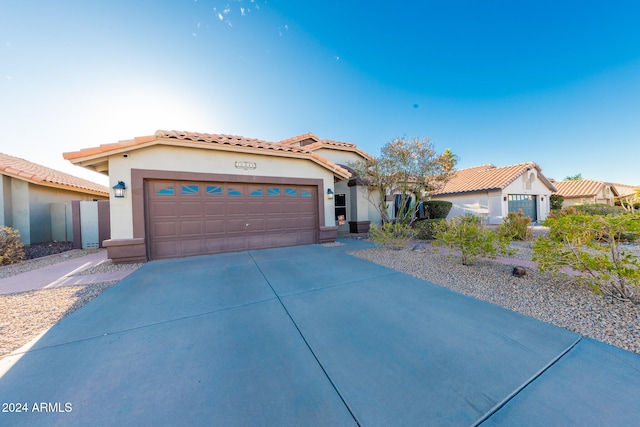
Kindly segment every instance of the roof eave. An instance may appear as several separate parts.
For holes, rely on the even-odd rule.
[[[493,188],[488,188],[471,190],[467,190],[455,192],[439,193],[434,194],[433,196],[443,197],[446,196],[452,196],[484,192],[501,191],[505,188],[495,187]]]
[[[294,158],[309,160],[331,171],[335,174],[347,180],[352,175],[338,166],[325,163],[320,156],[308,150],[292,151],[285,147],[289,146],[275,144],[271,147],[260,147],[246,146],[238,144],[213,143],[196,140],[165,137],[154,137],[153,139],[147,138],[138,143],[134,140],[113,144],[113,148],[98,152],[99,147],[72,152],[64,153],[63,157],[76,165],[108,175],[108,164],[110,156],[127,153],[157,145],[160,145],[220,151]],[[105,144],[102,148],[110,146]]]
[[[109,191],[102,191],[71,185],[67,185],[32,177],[29,177],[24,174],[18,174],[10,172],[3,170],[1,174],[14,178],[19,179],[25,182],[35,185],[69,191],[73,191],[81,193],[94,195],[109,198]]]

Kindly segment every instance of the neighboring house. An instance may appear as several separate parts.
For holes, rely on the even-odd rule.
[[[71,206],[71,201],[86,200],[106,200],[109,196],[107,188],[91,181],[83,179],[22,159],[0,153],[0,225],[15,228],[20,232],[22,242],[26,244],[40,243],[54,240],[63,241],[72,239],[71,226],[71,216],[67,211]]]
[[[373,219],[366,195],[345,166],[350,161],[371,157],[352,144],[323,140],[310,133],[278,142],[270,142],[236,136],[160,130],[153,135],[63,154],[72,163],[109,175],[111,187],[122,181],[126,188],[124,198],[110,198],[111,239],[104,242],[110,258],[117,262],[167,258],[334,241],[340,229],[348,230],[350,220],[359,224]]]
[[[553,183],[557,190],[556,195],[564,197],[563,207],[587,204],[603,204],[614,205],[615,201],[618,196],[618,192],[615,186],[609,183],[594,180],[584,179],[570,180]]]
[[[533,221],[546,219],[550,210],[550,195],[557,190],[552,183],[543,175],[540,166],[532,162],[509,166],[499,167],[489,164],[455,171],[452,177],[439,192],[432,196],[432,200],[446,200],[452,202],[453,206],[447,218],[469,214],[480,216],[489,224],[500,224],[509,212],[516,212],[520,210]]]
[[[611,183],[612,188],[618,195],[616,198],[616,202],[622,202],[620,201],[629,202],[633,202],[638,203],[640,196],[640,187],[622,184]]]

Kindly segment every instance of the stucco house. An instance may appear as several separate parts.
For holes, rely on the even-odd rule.
[[[112,191],[110,202],[111,238],[103,243],[108,251],[108,257],[118,262],[158,259],[333,241],[340,230],[349,230],[349,222],[360,223],[376,219],[367,200],[362,197],[362,189],[345,166],[347,162],[370,157],[352,144],[321,139],[310,133],[276,142],[271,142],[238,136],[159,130],[155,134],[63,154],[64,158],[75,164],[108,175],[112,186],[126,187],[124,197],[115,197]]]
[[[481,216],[487,224],[500,224],[509,212],[516,212],[520,210],[533,221],[545,220],[550,210],[550,195],[557,190],[552,183],[542,174],[542,170],[539,165],[533,162],[528,162],[509,166],[497,167],[491,164],[473,167],[456,171],[451,178],[440,191],[431,197],[435,200],[446,200],[452,202],[453,206],[447,218],[469,214]]]
[[[629,185],[623,184],[611,183],[612,188],[618,195],[616,198],[616,203],[623,201],[627,203],[632,202],[637,203],[640,195],[637,191],[640,191],[640,187],[636,186]]]
[[[616,198],[619,196],[617,188],[612,184],[595,180],[583,179],[577,180],[570,180],[558,182],[554,182],[554,185],[557,189],[556,195],[564,197],[563,207],[586,204],[603,204],[614,205]]]
[[[71,209],[71,201],[107,200],[109,196],[108,187],[22,159],[0,153],[0,225],[15,228],[20,232],[22,243],[33,244],[55,240],[64,241],[72,239],[71,226],[71,214],[66,210]]]

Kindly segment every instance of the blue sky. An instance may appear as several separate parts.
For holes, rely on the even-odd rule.
[[[478,1],[418,1],[180,0],[150,1],[0,0],[0,151],[106,184],[106,180],[62,160],[62,153],[153,133],[159,129],[231,134],[276,141],[309,131],[322,138],[351,142],[375,156],[386,142],[397,136],[429,137],[439,151],[449,148],[460,157],[459,169],[489,163],[501,166],[535,160],[548,178],[560,179],[579,173],[585,178],[640,185],[640,1]]]

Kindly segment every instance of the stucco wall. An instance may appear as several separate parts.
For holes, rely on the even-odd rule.
[[[73,200],[81,200],[85,201],[90,200],[99,199],[99,197],[77,192],[29,184],[29,193],[30,231],[31,243],[47,242],[52,240],[52,226],[51,205],[54,203],[69,203]]]
[[[334,189],[333,173],[325,168],[305,159],[286,158],[242,153],[155,145],[128,153],[126,158],[122,154],[111,156],[109,160],[109,174],[111,187],[121,180],[129,187],[131,182],[131,169],[142,169],[217,174],[226,174],[242,176],[267,176],[293,178],[309,178],[322,179],[325,187],[320,190],[324,198],[325,226],[334,226],[334,202],[326,197],[327,188]],[[132,196],[131,192],[127,191],[125,198],[111,198],[111,239],[133,239]],[[235,162],[255,162],[256,168],[247,170],[235,167]]]
[[[57,239],[67,234],[65,229],[60,233],[54,233],[52,229],[52,221],[55,225],[57,220],[52,220],[52,204],[62,204],[69,203],[73,200],[88,200],[99,199],[100,197],[74,191],[33,184],[20,179],[2,175],[0,185],[0,225],[5,225],[17,229],[20,233],[22,242],[28,244],[45,242]]]
[[[460,195],[444,196],[434,196],[431,200],[445,200],[453,203],[452,208],[447,218],[448,219],[458,216],[462,216],[471,214],[485,218],[490,223],[494,223],[495,218],[502,215],[501,207],[496,205],[495,200],[500,198],[500,192],[496,192],[492,195],[486,192],[480,193],[472,193]],[[490,202],[492,200],[491,206],[494,210],[490,213]]]
[[[337,164],[345,165],[349,166],[349,163],[358,161],[363,159],[360,155],[351,151],[338,150],[332,149],[323,148],[313,151],[317,154]]]

